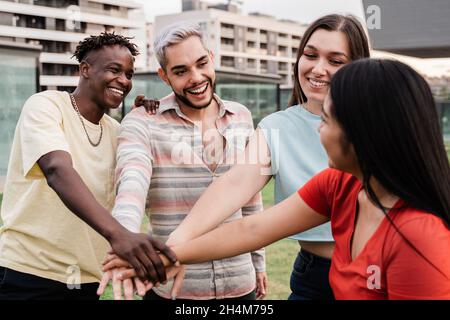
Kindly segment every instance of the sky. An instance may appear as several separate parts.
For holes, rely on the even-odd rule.
[[[255,12],[255,11],[272,15],[280,19],[288,19],[305,23],[309,23],[321,16],[328,13],[352,13],[362,18],[363,16],[363,8],[360,0],[270,0],[242,0],[242,10],[246,13]],[[134,0],[144,4],[148,21],[153,21],[155,15],[167,14],[181,12],[181,0]],[[206,0],[206,2],[216,3],[221,1]],[[298,9],[300,10],[293,10],[293,8]]]
[[[258,12],[272,15],[279,19],[287,19],[297,21],[303,23],[310,23],[319,17],[329,13],[350,13],[355,15],[364,21],[364,14],[361,0],[241,0],[243,13]],[[376,56],[397,58],[411,65],[421,72],[429,76],[438,76],[445,75],[450,76],[450,58],[434,59],[422,59],[386,54],[377,52]],[[148,21],[154,21],[155,15],[161,15],[181,12],[181,0],[134,0],[143,4],[145,9],[146,15]],[[226,0],[222,1],[207,0],[206,2],[216,3],[221,2],[226,2]]]

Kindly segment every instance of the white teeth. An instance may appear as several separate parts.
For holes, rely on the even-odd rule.
[[[189,93],[195,94],[199,94],[204,92],[205,91],[206,91],[208,84],[207,84],[202,87],[198,89],[192,90],[188,90]]]
[[[326,87],[328,84],[328,82],[315,80],[311,79],[309,79],[309,82],[315,87]]]
[[[114,88],[107,88],[112,91],[113,91],[113,92],[121,95],[122,97],[124,93],[124,92],[118,89]]]

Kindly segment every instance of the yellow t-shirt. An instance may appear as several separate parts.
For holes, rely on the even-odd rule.
[[[108,242],[68,209],[49,186],[37,162],[44,155],[53,151],[60,150],[68,152],[71,156],[74,168],[97,200],[103,206],[109,211],[113,209],[114,197],[114,182],[115,158],[119,123],[105,114],[101,120],[103,135],[100,145],[96,147],[91,146],[77,114],[73,108],[68,93],[56,91],[46,91],[34,95],[26,101],[16,128],[7,175],[1,213],[4,224],[0,231],[0,266],[69,284],[98,282],[101,276],[101,264],[109,247]],[[83,119],[92,141],[98,141],[100,134],[100,126]]]

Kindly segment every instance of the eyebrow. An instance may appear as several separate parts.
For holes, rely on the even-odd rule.
[[[170,69],[172,72],[178,69],[181,69],[186,68],[186,65],[177,65],[175,66]],[[203,56],[198,59],[197,59],[195,63],[196,63],[200,62],[208,57],[208,55],[205,55]]]
[[[109,66],[116,66],[122,68],[122,65],[116,62],[111,62],[106,64],[107,68]]]
[[[335,51],[331,52],[328,54],[335,55],[343,56],[347,58],[348,58],[347,55],[341,52]],[[317,48],[312,45],[306,45],[305,49],[306,48],[309,48],[314,50],[316,51],[320,51]]]

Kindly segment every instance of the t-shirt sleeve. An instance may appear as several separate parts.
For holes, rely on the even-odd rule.
[[[298,191],[299,196],[303,199],[308,206],[318,213],[323,215],[327,217],[331,217],[332,197],[332,190],[334,189],[335,179],[336,174],[334,170],[330,169],[325,169],[313,177],[302,187]]]
[[[50,152],[59,150],[69,152],[69,148],[63,130],[63,121],[61,112],[55,102],[44,96],[38,95],[34,95],[27,100],[22,111],[18,129],[19,130],[22,156],[23,175],[30,178],[41,178],[43,174],[38,165],[37,162],[41,157]]]
[[[387,264],[386,279],[389,299],[408,299],[406,300],[418,299],[422,300],[427,299],[450,299],[450,231],[439,218],[425,213],[423,218],[419,218],[408,222],[403,225],[399,226],[400,231],[414,246],[418,251],[417,253],[397,232],[395,236]]]

